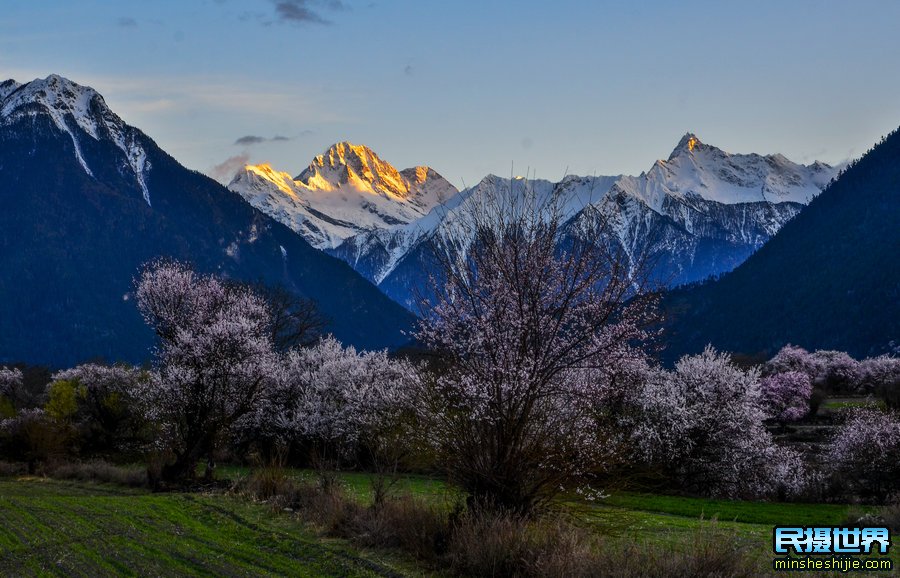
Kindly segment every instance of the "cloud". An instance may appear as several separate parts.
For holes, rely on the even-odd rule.
[[[414,76],[414,72],[413,65],[409,64],[405,66],[404,70],[404,74],[408,76]]]
[[[307,0],[275,0],[275,6],[276,16],[282,21],[297,23],[307,23],[330,24],[330,21],[326,20],[310,6],[311,3]]]
[[[133,28],[138,26],[137,22],[134,18],[130,17],[121,17],[117,19],[117,25],[121,27],[128,28]]]
[[[275,6],[275,15],[278,21],[296,24],[304,24],[308,23],[329,25],[333,22],[325,18],[321,13],[323,9],[334,12],[348,10],[349,6],[341,0],[271,0]]]
[[[249,146],[262,143],[268,140],[264,137],[250,135],[246,135],[239,138],[234,142],[234,145]]]
[[[249,163],[250,157],[246,152],[230,157],[221,163],[211,168],[207,174],[216,180],[224,184],[231,180],[237,172]]]
[[[280,135],[276,135],[270,138],[253,135],[246,135],[237,139],[233,144],[239,146],[251,146],[267,142],[283,142],[290,141],[292,138]],[[304,136],[307,131],[303,131]]]

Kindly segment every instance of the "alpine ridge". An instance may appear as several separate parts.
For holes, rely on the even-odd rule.
[[[379,285],[388,295],[408,307],[413,307],[413,292],[424,283],[430,273],[429,239],[452,228],[455,217],[481,196],[529,188],[541,195],[559,194],[565,201],[566,234],[578,236],[582,220],[601,217],[608,220],[610,239],[599,240],[616,244],[633,263],[642,257],[655,264],[651,278],[668,287],[694,282],[732,270],[760,247],[801,210],[839,172],[837,168],[818,162],[807,165],[795,164],[782,155],[732,154],[702,142],[696,135],[687,132],[669,156],[638,176],[567,177],[558,183],[539,180],[508,179],[491,175],[416,222],[379,231],[363,232],[328,251],[350,263],[359,272]]]

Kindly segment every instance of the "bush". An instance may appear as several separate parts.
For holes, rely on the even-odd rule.
[[[21,463],[12,463],[0,461],[0,477],[19,476],[27,473],[27,468],[25,464]]]
[[[894,532],[900,533],[900,502],[896,501],[895,502],[879,509],[878,513],[879,517],[883,520],[885,525],[887,526]]]
[[[29,473],[35,473],[38,463],[45,462],[52,459],[57,459],[64,455],[71,437],[70,431],[49,418],[42,409],[26,409],[19,412],[16,417],[0,421],[0,454],[12,460],[27,463]]]
[[[117,466],[101,461],[82,463],[68,463],[50,466],[43,472],[50,478],[114,484],[131,487],[148,487],[148,479],[146,470],[142,468],[128,468]]]
[[[689,536],[688,540],[669,547],[652,544],[640,544],[605,538],[559,517],[549,517],[533,520],[508,515],[468,513],[455,524],[445,561],[455,573],[465,576],[582,577],[698,577],[755,576],[760,566],[749,554],[749,544],[711,522]]]

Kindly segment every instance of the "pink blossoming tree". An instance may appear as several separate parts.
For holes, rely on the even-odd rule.
[[[452,479],[468,492],[471,503],[525,512],[545,502],[563,488],[584,488],[592,473],[602,470],[617,451],[607,424],[610,397],[615,397],[629,368],[643,357],[638,347],[649,337],[645,329],[651,318],[651,300],[642,292],[642,263],[629,261],[621,250],[593,242],[604,237],[608,224],[599,210],[592,223],[581,223],[583,229],[568,246],[559,245],[565,212],[565,200],[559,192],[541,196],[520,180],[511,181],[516,191],[500,188],[474,199],[433,242],[439,268],[421,309],[427,313],[417,337],[440,355],[439,371],[425,376],[426,387],[420,402],[427,440]]]

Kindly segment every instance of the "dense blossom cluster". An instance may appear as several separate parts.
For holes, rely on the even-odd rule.
[[[900,490],[900,416],[892,413],[886,413],[874,408],[859,408],[850,412],[846,420],[834,435],[826,456],[826,462],[841,483],[845,484],[854,492],[865,496],[883,499]]]
[[[638,459],[660,467],[682,487],[697,493],[728,497],[760,497],[779,492],[789,494],[801,491],[805,483],[805,475],[799,455],[785,448],[778,447],[764,425],[767,414],[766,404],[759,386],[758,374],[755,370],[743,371],[732,364],[728,355],[707,348],[701,355],[683,357],[672,372],[656,369],[648,373],[645,385],[635,398],[638,410],[634,432],[635,445],[640,450]]]
[[[334,459],[352,453],[362,441],[367,443],[376,441],[379,432],[397,422],[410,403],[410,395],[418,376],[411,364],[402,360],[390,359],[385,351],[358,352],[352,347],[344,347],[333,337],[328,336],[312,347],[289,350],[281,359],[279,370],[263,400],[239,426],[240,436],[277,444],[288,444],[304,441],[316,442],[323,453],[334,453]]]
[[[378,352],[360,352],[331,338],[278,340],[279,334],[301,335],[283,320],[285,310],[257,291],[197,273],[181,263],[153,262],[141,272],[136,291],[138,307],[159,338],[152,369],[89,363],[54,374],[39,404],[20,403],[26,379],[18,369],[0,368],[0,451],[30,464],[68,452],[97,457],[151,446],[165,463],[161,478],[177,482],[194,477],[200,460],[211,460],[219,448],[270,458],[287,448],[316,454],[328,463],[374,466],[419,449],[418,458],[445,469],[479,507],[489,505],[527,512],[567,488],[590,497],[601,484],[625,470],[691,493],[731,498],[800,497],[826,474],[834,493],[885,499],[900,489],[900,418],[895,412],[900,384],[900,360],[888,355],[857,361],[845,353],[787,346],[760,368],[743,369],[710,347],[698,355],[683,357],[671,371],[655,366],[643,352],[654,303],[630,268],[605,248],[587,244],[558,247],[558,216],[538,204],[496,219],[474,214],[472,244],[445,251],[443,276],[432,288],[429,313],[416,336],[432,351],[431,363],[419,365]],[[798,452],[778,444],[770,431],[791,433],[788,423],[808,416],[814,391],[878,393],[889,411],[870,406],[846,413],[819,466],[805,463]]]
[[[764,377],[760,382],[761,394],[766,406],[768,416],[782,422],[796,421],[806,416],[810,410],[810,398],[812,391],[811,380],[807,374],[799,371],[788,371]]]
[[[880,391],[885,388],[896,387],[900,384],[900,359],[887,355],[857,361],[846,353],[841,351],[821,350],[810,352],[800,347],[787,345],[778,352],[764,367],[764,372],[769,375],[791,372],[798,372],[807,375],[813,386],[836,392],[867,394]]]

